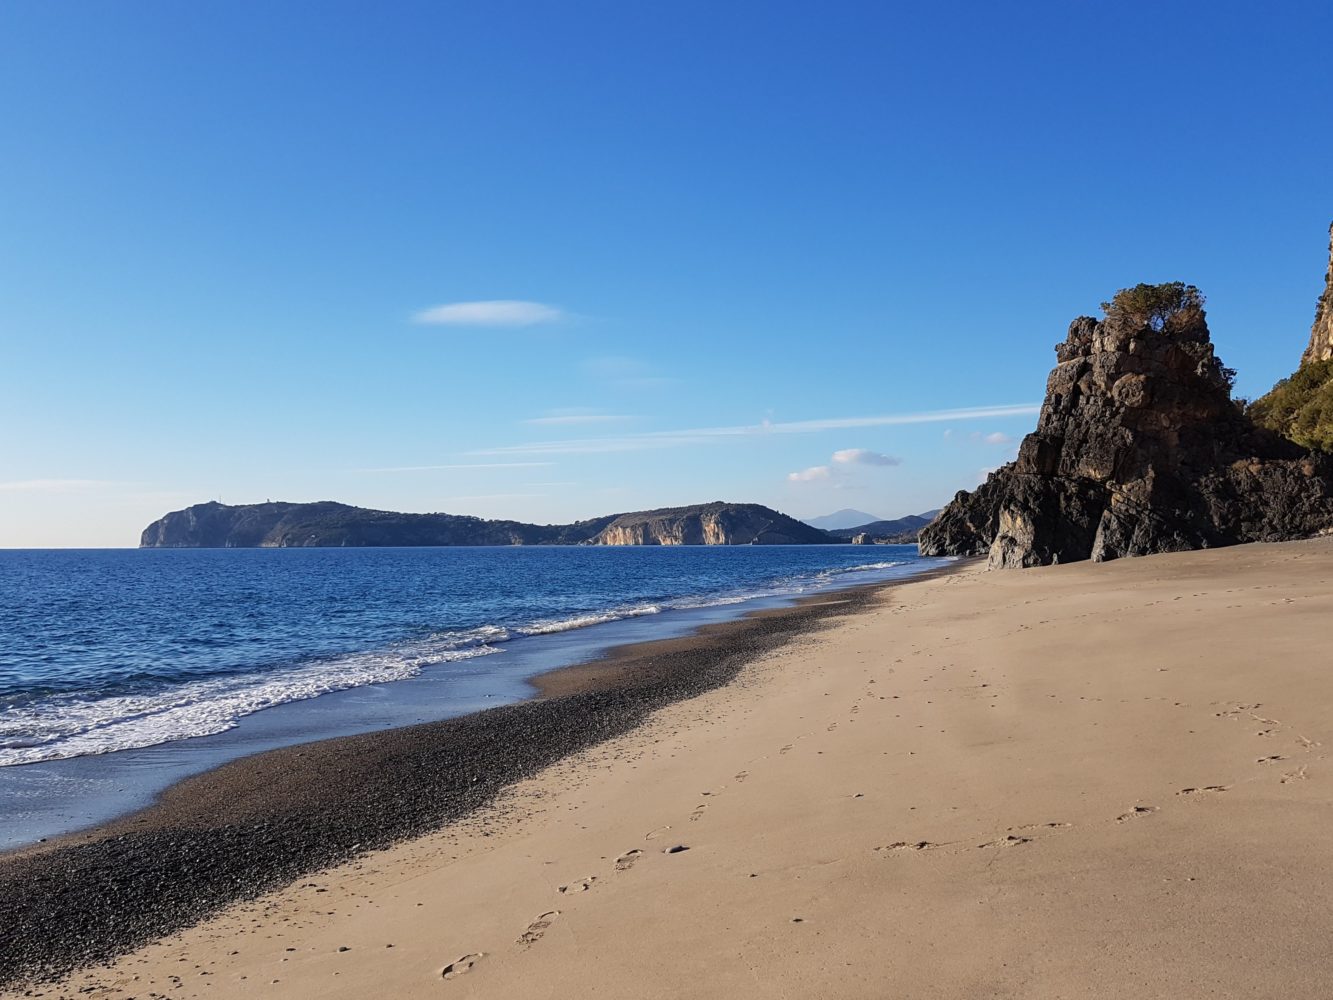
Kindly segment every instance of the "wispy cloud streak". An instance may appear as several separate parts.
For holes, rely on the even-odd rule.
[[[854,448],[840,450],[833,453],[832,462],[844,465],[895,466],[901,464],[901,459],[866,449]]]
[[[518,300],[488,300],[450,303],[439,305],[419,311],[411,317],[414,323],[429,325],[503,327],[522,327],[559,321],[566,315],[559,308],[542,303]]]
[[[562,413],[526,419],[521,422],[529,425],[538,426],[573,426],[580,425],[614,423],[633,420],[632,416],[615,414],[571,413]]]
[[[541,442],[475,450],[468,453],[476,456],[586,454],[631,451],[723,441],[730,439],[752,439],[769,435],[813,433],[832,430],[1000,418],[1033,415],[1040,411],[1040,403],[1025,403],[874,416],[836,418],[666,431],[645,432],[615,437],[591,438]]]
[[[355,471],[367,473],[402,473],[435,471],[489,469],[526,468],[549,467],[557,464],[550,461],[529,461],[527,462],[467,463],[390,467],[360,469]]]

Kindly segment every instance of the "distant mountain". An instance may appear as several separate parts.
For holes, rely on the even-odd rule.
[[[842,509],[827,515],[805,519],[804,523],[823,530],[844,529],[880,520],[876,516],[865,512],[853,509]]]
[[[941,510],[937,509],[915,515],[908,515],[902,518],[889,520],[878,520],[848,528],[828,530],[826,533],[835,540],[849,541],[860,535],[865,535],[869,541],[888,541],[896,543],[907,543],[914,542],[918,531],[930,523]]]
[[[674,545],[827,544],[834,540],[824,532],[771,509],[755,504],[714,503],[611,515],[564,525],[540,525],[438,513],[418,514],[377,511],[328,501],[312,503],[273,502],[233,506],[210,502],[170,513],[149,525],[141,535],[141,548],[337,547],[501,545]]]

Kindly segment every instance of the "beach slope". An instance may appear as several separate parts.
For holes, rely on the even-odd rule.
[[[748,663],[731,684],[656,711],[644,725],[541,771],[465,822],[319,874],[40,993],[102,996],[431,997],[877,997],[1309,997],[1326,995],[1333,968],[1333,766],[1333,682],[1325,638],[1333,601],[1333,539],[994,573],[973,569],[889,588],[871,605]]]

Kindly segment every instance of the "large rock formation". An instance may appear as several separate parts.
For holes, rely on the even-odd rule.
[[[1333,225],[1330,225],[1330,256],[1325,288],[1318,301],[1316,315],[1312,329],[1310,342],[1301,359],[1302,365],[1315,362],[1326,361],[1333,357]]]
[[[209,502],[170,513],[149,525],[141,535],[141,548],[289,547],[618,544],[818,544],[833,541],[825,533],[760,505],[716,502],[704,505],[607,516],[565,525],[540,525],[446,514],[415,514],[370,510],[327,501],[303,504],[278,502],[232,506]]]
[[[1310,536],[1333,527],[1333,461],[1254,425],[1230,399],[1231,374],[1214,355],[1200,297],[1192,287],[1144,286],[1121,293],[1107,308],[1107,319],[1077,318],[1071,325],[1050,376],[1036,431],[1024,438],[1016,461],[996,471],[974,493],[961,492],[919,536],[922,554],[987,555],[990,567],[1023,567]]]

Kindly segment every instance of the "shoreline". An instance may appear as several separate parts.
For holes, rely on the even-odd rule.
[[[32,996],[282,997],[286,1000],[631,996],[644,1000],[764,1000],[776,996],[977,998],[1323,996],[1330,973],[1327,944],[1333,908],[1333,829],[1326,821],[1333,779],[1333,688],[1321,650],[1333,601],[1333,537],[988,574],[971,564],[936,579],[903,581],[851,604],[832,594],[812,628],[762,633],[731,683],[665,705],[512,785],[460,821],[323,869],[109,962],[34,988]],[[82,912],[48,923],[49,933],[79,933]]]
[[[106,823],[0,854],[0,986],[33,979],[42,981],[113,957],[186,927],[234,903],[254,898],[316,871],[430,832],[474,813],[506,788],[549,765],[634,729],[656,710],[729,683],[747,663],[836,618],[865,609],[883,589],[958,569],[961,561],[908,577],[809,594],[789,606],[753,610],[734,620],[704,625],[688,635],[615,647],[596,659],[538,675],[534,698],[441,721],[287,746],[231,761],[171,785],[149,806]]]

